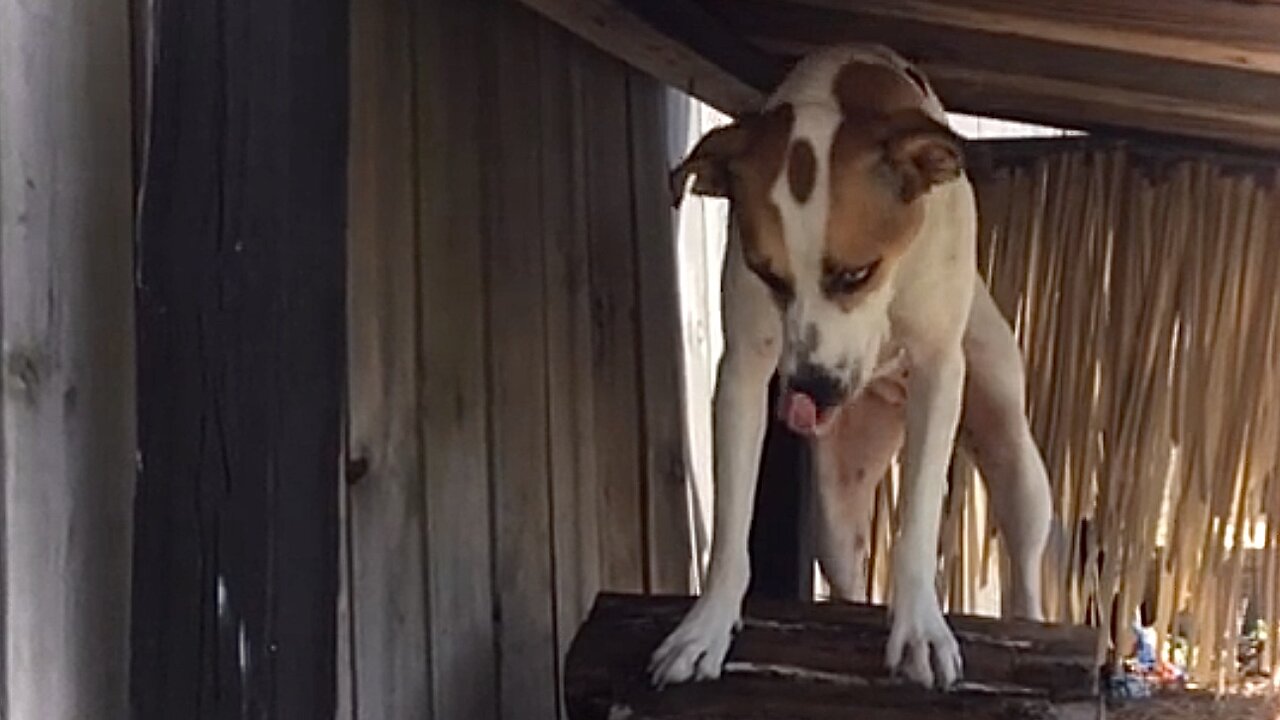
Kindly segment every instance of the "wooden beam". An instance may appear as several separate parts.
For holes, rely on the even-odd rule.
[[[779,378],[775,375],[769,386],[766,433],[759,465],[758,482],[749,537],[749,551],[751,571],[748,595],[752,597],[793,600],[811,600],[813,596],[815,551],[812,522],[813,493],[811,452],[807,441],[789,430],[783,422],[777,419],[776,404],[779,393]]]
[[[838,9],[770,0],[702,0],[704,6],[749,40],[782,57],[794,57],[816,47],[839,42],[877,42],[889,45],[924,67],[950,109],[1091,129],[1120,128],[1187,135],[1255,146],[1280,146],[1280,131],[1275,120],[1280,114],[1280,76],[1021,37],[980,29],[957,28],[929,20],[863,11],[862,5]]]
[[[128,696],[131,513],[136,463],[132,180],[130,150],[130,33],[128,4],[71,0],[54,4],[0,2],[0,280],[0,345],[3,349],[0,409],[0,530],[3,534],[0,588],[0,717],[51,720],[131,717]]]
[[[949,617],[965,656],[965,678],[949,694],[927,691],[890,676],[882,661],[889,625],[884,608],[844,604],[813,604],[747,601],[742,630],[735,639],[721,681],[652,689],[644,672],[649,654],[688,610],[691,598],[602,595],[572,645],[566,665],[566,695],[570,720],[601,720],[630,717],[658,720],[834,720],[854,716],[921,720],[935,717],[1092,719],[1102,717],[1094,652],[1096,629],[962,616]]]
[[[782,78],[782,65],[738,38],[713,17],[688,0],[669,0],[660,4],[636,0],[519,0],[582,38],[633,66],[730,114],[751,110],[761,105],[767,92]]]
[[[137,720],[213,717],[335,717],[339,480],[345,391],[345,288],[349,2],[328,0],[306,4],[220,0],[157,15],[152,109],[136,237],[138,338],[138,441],[129,716]],[[67,717],[121,717],[100,711]],[[105,268],[89,265],[82,277],[93,277]],[[62,717],[39,710],[22,717]]]
[[[1134,133],[1166,136],[1176,141],[1186,138],[1214,141],[1238,148],[1252,147],[1280,151],[1280,115],[1261,112],[1206,107],[1172,97],[1120,91],[1063,81],[937,66],[926,64],[924,69],[950,110],[1119,135]]]
[[[1212,0],[1163,0],[1159,2],[1134,2],[1130,0],[1079,0],[1068,4],[1053,0],[861,0],[855,5],[861,13],[931,22],[957,29],[987,31],[1000,34],[1198,63],[1280,75],[1280,3],[1275,0],[1236,1]],[[854,5],[844,0],[781,0],[787,3],[842,10]]]

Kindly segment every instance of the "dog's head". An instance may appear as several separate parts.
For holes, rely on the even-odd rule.
[[[784,338],[780,369],[786,388],[779,409],[793,430],[812,435],[825,429],[841,405],[871,379],[889,331],[888,311],[898,263],[921,228],[925,211],[921,200],[933,186],[957,178],[962,172],[961,141],[950,129],[923,110],[924,81],[885,65],[853,62],[844,66],[831,89],[836,103],[782,103],[707,133],[671,175],[673,196],[677,205],[691,176],[693,193],[729,198],[747,265],[771,291],[783,318]]]

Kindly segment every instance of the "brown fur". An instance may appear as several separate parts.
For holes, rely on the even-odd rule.
[[[899,111],[920,108],[926,97],[919,86],[892,68],[881,65],[862,62],[850,62],[845,65],[836,76],[833,91],[846,118],[854,118],[867,115],[884,116]]]
[[[825,240],[824,274],[832,276],[877,262],[877,270],[858,291],[831,298],[847,311],[856,305],[861,294],[882,284],[923,222],[923,208],[915,201],[934,185],[959,175],[961,164],[958,139],[920,109],[927,96],[919,84],[888,67],[851,61],[838,73],[833,90],[845,117],[831,146],[830,165],[831,202]],[[769,194],[784,170],[791,194],[801,203],[811,197],[818,176],[813,146],[805,141],[789,142],[796,111],[787,103],[763,113],[746,116],[734,124],[709,132],[671,175],[673,199],[677,204],[689,177],[694,176],[693,193],[730,197],[741,234],[745,260],[779,295],[786,296],[795,285],[786,248],[781,213]]]
[[[731,125],[714,130],[706,135],[683,162],[671,172],[671,186],[674,204],[678,205],[688,178],[694,176],[693,193],[729,198],[741,232],[745,260],[756,273],[775,279],[773,287],[792,287],[794,282],[786,251],[780,211],[770,197],[770,191],[782,171],[788,155],[788,145],[794,118],[794,110],[790,104],[783,104],[765,113],[745,116]]]
[[[961,167],[959,143],[953,134],[922,111],[926,96],[919,85],[890,68],[866,63],[850,62],[837,75],[834,90],[845,116],[832,144],[830,161],[831,206],[828,218],[824,274],[852,270],[878,262],[877,270],[858,293],[831,298],[847,311],[856,305],[860,293],[874,289],[884,282],[923,222],[923,207],[914,201],[936,184],[958,176]]]
[[[785,244],[780,210],[770,197],[771,189],[783,171],[794,117],[793,107],[785,103],[752,121],[752,144],[747,152],[735,159],[733,164],[731,197],[735,216],[739,223],[746,262],[757,273],[770,275],[791,286],[794,281]]]
[[[789,158],[787,163],[788,185],[794,199],[800,203],[806,202],[813,190],[816,179],[816,158],[812,144],[806,140],[802,139],[792,143]]]

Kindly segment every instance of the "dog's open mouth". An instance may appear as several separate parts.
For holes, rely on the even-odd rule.
[[[807,437],[817,437],[827,432],[838,413],[841,406],[824,407],[819,405],[807,394],[792,390],[783,393],[778,409],[779,416],[792,432]]]

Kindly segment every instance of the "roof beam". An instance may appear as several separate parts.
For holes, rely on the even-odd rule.
[[[735,114],[758,108],[771,88],[780,81],[785,69],[779,61],[740,39],[715,17],[690,0],[664,0],[658,3],[639,0],[519,0],[525,5],[541,13],[580,37],[635,67],[728,113]]]
[[[1096,130],[1134,129],[1148,133],[1181,134],[1236,144],[1280,148],[1280,75],[1137,54],[942,24],[933,20],[875,13],[878,0],[835,6],[825,0],[702,0],[703,6],[751,42],[781,57],[794,57],[815,47],[838,42],[879,42],[891,46],[925,68],[946,104],[952,109]]]
[[[1280,75],[1280,0],[1160,0],[1156,3],[1131,0],[1075,0],[1065,3],[1058,0],[857,0],[784,0],[791,3],[836,10],[856,9],[866,14],[926,21],[949,27],[990,32],[1148,56]]]

